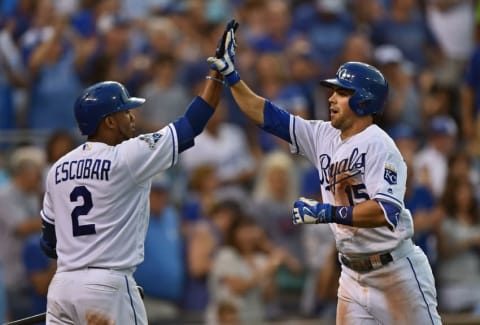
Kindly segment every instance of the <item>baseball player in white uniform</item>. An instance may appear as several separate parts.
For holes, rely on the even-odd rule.
[[[338,69],[335,78],[322,81],[322,85],[333,89],[329,101],[330,121],[308,121],[288,113],[267,100],[255,94],[240,78],[234,64],[236,43],[232,29],[227,36],[225,52],[222,58],[207,58],[223,74],[235,100],[243,112],[261,128],[289,142],[292,153],[305,155],[318,169],[323,203],[303,198],[295,202],[293,210],[293,220],[294,224],[311,223],[329,223],[334,234],[342,268],[338,291],[337,324],[440,324],[434,279],[429,263],[424,253],[412,243],[413,226],[411,213],[404,207],[403,199],[406,183],[406,164],[391,138],[373,122],[373,115],[382,111],[388,92],[388,83],[376,68],[360,62],[347,62]]]
[[[77,99],[75,105],[75,115],[81,132],[88,137],[87,141],[58,160],[49,170],[41,215],[43,223],[42,249],[50,256],[58,259],[58,269],[48,289],[47,324],[86,324],[88,315],[97,312],[118,324],[147,324],[146,312],[132,275],[137,265],[143,261],[145,240],[149,215],[149,195],[152,177],[177,163],[179,153],[194,145],[194,139],[203,129],[219,101],[223,84],[222,75],[211,69],[201,95],[194,98],[183,116],[157,132],[135,136],[135,118],[132,110],[142,105],[145,99],[130,97],[124,86],[116,82],[100,82],[86,89]]]

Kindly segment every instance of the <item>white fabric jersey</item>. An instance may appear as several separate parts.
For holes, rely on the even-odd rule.
[[[391,227],[363,228],[352,227],[334,223],[330,224],[336,238],[337,249],[344,254],[368,254],[393,250],[403,239],[410,238],[413,234],[413,221],[410,213],[404,206],[403,200],[406,186],[406,165],[399,151],[390,137],[380,128],[376,125],[372,125],[361,132],[342,141],[339,130],[333,127],[330,122],[320,121],[308,121],[298,117],[290,116],[290,134],[292,141],[291,152],[306,156],[318,169],[323,202],[335,205],[353,205],[371,199],[392,203],[401,209],[396,228],[386,216]],[[346,199],[339,203],[342,193]],[[348,186],[342,186],[347,181]],[[333,190],[337,192],[335,196]]]
[[[116,269],[124,269],[133,268],[143,261],[145,239],[149,215],[149,195],[151,184],[151,177],[175,164],[178,156],[178,144],[176,131],[172,123],[157,132],[141,135],[123,142],[115,147],[99,142],[87,142],[64,156],[53,165],[48,174],[43,206],[41,213],[43,220],[54,225],[57,239],[58,272],[74,270],[92,266]]]

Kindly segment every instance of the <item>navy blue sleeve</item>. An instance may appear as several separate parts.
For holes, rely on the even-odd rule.
[[[198,96],[193,99],[184,115],[175,121],[173,123],[177,133],[179,152],[186,150],[194,145],[194,138],[202,132],[208,121],[214,113],[214,109],[200,97]]]
[[[264,107],[264,124],[259,126],[264,130],[269,133],[279,137],[287,142],[292,143],[290,135],[289,124],[290,126],[290,114],[272,103],[266,99]]]
[[[57,239],[56,241],[55,227],[54,225],[49,223],[42,219],[42,236],[40,240],[40,246],[43,251],[48,257],[56,259],[57,258],[56,249],[56,245]]]
[[[400,212],[400,208],[393,204],[385,201],[381,201],[377,200],[378,204],[379,203],[383,210],[389,224],[394,228],[397,226],[399,218]]]

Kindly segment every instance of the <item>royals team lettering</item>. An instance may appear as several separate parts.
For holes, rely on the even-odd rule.
[[[361,153],[360,155],[358,148],[354,148],[349,157],[332,163],[331,158],[328,154],[323,154],[319,156],[319,168],[321,172],[320,175],[320,183],[322,186],[325,182],[329,184],[331,179],[335,177],[336,175],[347,172],[359,172],[363,174],[365,170],[365,163],[366,153]]]
[[[55,174],[55,183],[58,184],[65,181],[76,179],[88,179],[103,180],[108,181],[111,164],[111,160],[93,159],[82,159],[78,160],[66,161],[56,167]]]

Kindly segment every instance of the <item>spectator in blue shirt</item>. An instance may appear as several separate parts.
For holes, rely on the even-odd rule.
[[[40,233],[33,235],[26,239],[23,250],[23,260],[30,286],[31,296],[31,315],[45,312],[47,304],[47,297],[48,287],[53,276],[56,270],[56,261],[47,257],[41,249],[39,244],[40,240]]]
[[[392,0],[390,9],[382,19],[373,24],[371,37],[374,44],[377,45],[389,44],[394,45],[400,49],[405,56],[407,60],[413,63],[416,70],[420,71],[427,67],[427,63],[432,63],[434,58],[439,58],[442,53],[434,36],[421,13],[417,1],[409,0]]]
[[[135,273],[135,278],[138,284],[144,288],[145,294],[144,302],[150,322],[177,317],[178,310],[176,305],[179,301],[183,292],[185,265],[183,253],[184,245],[180,232],[180,220],[179,216],[169,200],[170,185],[166,175],[161,174],[152,181],[150,197],[150,220],[146,237],[144,261],[137,269]]]

